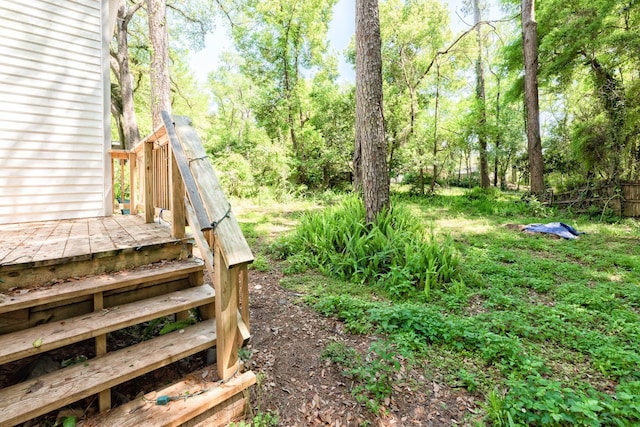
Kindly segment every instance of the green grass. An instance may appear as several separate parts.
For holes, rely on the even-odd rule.
[[[635,220],[601,223],[599,218],[572,217],[540,205],[521,202],[519,194],[509,193],[455,190],[441,195],[423,198],[397,194],[393,200],[394,206],[401,206],[429,234],[431,228],[436,236],[449,236],[457,257],[456,279],[442,283],[427,294],[407,290],[399,299],[370,280],[351,280],[350,274],[334,275],[330,268],[300,263],[304,256],[290,258],[282,285],[304,293],[306,301],[322,313],[343,319],[349,331],[363,334],[376,333],[385,337],[387,345],[417,361],[454,387],[462,387],[482,397],[485,425],[551,425],[624,426],[640,424],[640,228]],[[563,221],[587,233],[573,242],[517,232],[502,225],[523,223]],[[388,347],[372,349],[379,357],[357,356],[362,363],[348,374],[357,381],[360,393],[368,393],[367,405],[379,404],[384,394],[371,383],[369,372],[376,360],[388,362],[384,367],[389,371]],[[285,216],[253,214],[263,229],[258,233],[269,243],[274,242],[277,234],[267,230],[287,220],[292,234],[298,217],[290,209]],[[337,359],[350,350],[332,348],[327,353]],[[272,246],[271,257],[287,252],[272,249],[283,241]]]

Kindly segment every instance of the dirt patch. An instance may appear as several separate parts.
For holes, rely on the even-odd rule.
[[[281,272],[274,270],[266,273],[252,271],[250,275],[251,341],[246,350],[252,353],[245,365],[259,375],[259,382],[252,390],[251,403],[254,414],[270,412],[278,413],[281,426],[357,426],[364,425],[387,426],[437,426],[470,425],[480,411],[475,397],[462,389],[452,389],[434,379],[427,369],[409,368],[403,363],[393,388],[393,394],[385,403],[383,411],[374,414],[352,396],[353,381],[342,374],[343,368],[323,358],[322,354],[328,343],[339,342],[364,353],[375,337],[353,335],[345,332],[342,322],[332,318],[323,317],[301,301],[301,295],[280,287]]]

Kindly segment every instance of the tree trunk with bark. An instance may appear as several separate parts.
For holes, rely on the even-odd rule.
[[[384,209],[389,207],[389,175],[386,158],[387,151],[385,138],[383,110],[381,42],[378,4],[378,0],[356,0],[356,137],[354,159],[354,173],[360,172],[360,176],[353,179],[357,189],[361,188],[366,212],[366,220],[370,223],[374,222],[378,214]]]
[[[538,83],[537,75],[538,69],[537,24],[535,20],[535,0],[522,0],[522,23],[525,78],[524,79],[524,95],[526,115],[526,123],[530,180],[530,189],[531,193],[539,195],[543,194],[545,189],[544,182],[544,168],[541,143],[539,112]]]
[[[476,36],[478,51],[478,55],[476,63],[476,97],[478,101],[480,110],[479,112],[478,137],[480,161],[481,188],[489,188],[490,184],[487,148],[486,127],[486,104],[485,85],[483,59],[483,49],[481,25],[481,16],[479,4],[479,0],[473,0],[474,20],[476,27]]]
[[[128,9],[126,0],[120,0],[117,16],[116,38],[118,46],[118,50],[114,55],[117,63],[112,66],[117,76],[120,89],[119,103],[120,111],[120,117],[119,124],[121,135],[123,148],[130,149],[140,140],[140,134],[138,126],[134,107],[133,86],[133,77],[130,70],[129,63],[128,38],[128,25],[132,17],[142,5],[142,2],[136,4]]]
[[[166,0],[146,0],[147,4],[149,31],[152,52],[151,57],[151,68],[150,72],[151,92],[151,104],[153,125],[154,129],[158,127],[163,123],[160,114],[163,110],[171,114],[170,89],[168,42],[168,30],[166,20]]]
[[[439,136],[438,133],[438,129],[440,94],[440,70],[439,63],[436,63],[436,91],[435,95],[434,118],[433,141],[434,144],[432,153],[433,157],[433,161],[432,165],[433,171],[429,192],[432,194],[434,193],[438,175],[439,174],[438,170],[437,157],[439,145],[438,140]]]
[[[498,131],[495,138],[495,150],[494,169],[494,173],[493,186],[496,187],[498,186],[499,170],[499,150],[501,145],[502,139],[502,133]],[[499,75],[495,74],[497,82],[496,105],[495,116],[496,114],[496,123],[499,130],[500,124],[500,118],[501,108],[500,104],[501,90],[500,82],[501,84],[501,79]],[[505,184],[504,180],[501,180],[501,187],[504,188]]]

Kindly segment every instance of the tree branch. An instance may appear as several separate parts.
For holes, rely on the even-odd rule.
[[[234,23],[230,12],[222,5],[220,0],[215,0],[216,3],[220,9],[226,17],[232,30],[235,28],[236,24]]]
[[[200,30],[203,35],[207,33],[207,31],[206,24],[202,21],[186,14],[182,9],[178,8],[171,4],[167,4],[167,8],[168,8],[174,11],[184,18],[184,19],[188,21],[199,25],[200,26]]]
[[[123,20],[127,25],[133,16],[144,4],[144,0],[141,0],[131,5],[127,13],[123,18]]]
[[[417,79],[417,83],[421,82],[427,75],[434,64],[438,57],[448,54],[462,39],[473,31],[478,27],[482,25],[489,25],[495,29],[493,23],[500,22],[508,22],[517,18],[517,15],[513,17],[498,20],[484,21],[480,21],[459,35],[446,49],[438,51],[425,70],[421,76]]]
[[[189,107],[189,108],[193,108],[192,102],[191,104],[189,100],[183,93],[182,93],[178,84],[170,75],[170,82],[172,86],[172,87],[178,95],[179,96],[186,102]]]

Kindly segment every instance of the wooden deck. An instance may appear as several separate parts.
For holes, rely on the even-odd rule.
[[[44,261],[80,257],[98,253],[163,243],[174,241],[170,235],[170,227],[156,223],[146,224],[141,216],[133,215],[115,215],[110,217],[89,218],[69,220],[36,222],[0,225],[0,265],[31,263],[40,263]]]
[[[0,225],[0,291],[15,287],[27,287],[52,280],[89,274],[97,274],[154,262],[164,259],[181,259],[191,256],[190,239],[178,239],[171,237],[171,229],[164,224],[154,223],[145,223],[144,218],[136,215],[116,215],[109,217],[105,217]]]

